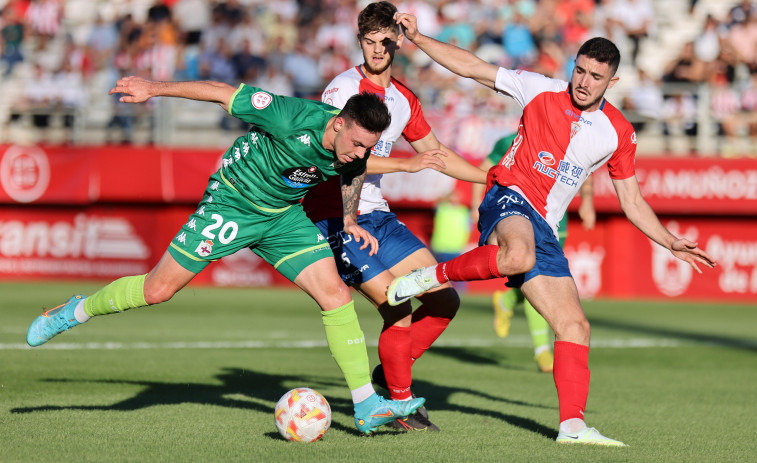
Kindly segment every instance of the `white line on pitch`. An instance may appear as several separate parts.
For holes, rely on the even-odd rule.
[[[53,350],[129,350],[180,349],[245,349],[268,348],[302,348],[327,347],[326,340],[274,341],[267,340],[261,341],[251,341],[209,341],[187,342],[133,342],[129,343],[115,342],[84,342],[80,343],[64,342],[55,342],[45,345],[42,349]],[[682,346],[682,342],[672,339],[634,338],[632,339],[602,339],[592,340],[591,344],[593,348],[663,348]],[[442,339],[433,344],[438,347],[531,347],[530,337],[524,336],[503,341],[493,340],[451,339],[447,340]],[[28,345],[21,343],[0,343],[0,350],[20,350],[31,349]],[[367,346],[377,347],[377,341],[368,341]]]

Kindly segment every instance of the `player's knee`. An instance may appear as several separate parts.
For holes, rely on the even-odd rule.
[[[511,248],[501,248],[497,256],[497,263],[499,272],[506,275],[515,275],[527,272],[533,268],[536,262],[536,258],[534,252],[529,252],[524,248],[509,247]]]
[[[581,318],[568,319],[556,323],[553,329],[558,340],[580,343],[587,343],[590,338],[590,333],[591,329],[589,321],[584,317],[579,317]]]
[[[169,301],[177,291],[173,288],[167,285],[163,285],[152,283],[145,283],[144,290],[144,295],[146,303],[149,305],[157,304]]]

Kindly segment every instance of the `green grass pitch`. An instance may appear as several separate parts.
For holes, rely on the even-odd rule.
[[[489,297],[466,294],[454,323],[414,367],[414,392],[427,398],[428,413],[443,432],[406,434],[386,428],[369,437],[360,436],[354,427],[349,392],[334,361],[330,358],[316,304],[298,290],[246,289],[188,287],[164,305],[94,319],[36,349],[25,347],[25,330],[43,306],[54,307],[75,292],[92,293],[100,284],[5,282],[0,287],[0,462],[96,462],[321,461],[378,462],[537,461],[719,462],[754,461],[757,448],[757,305],[744,305],[635,301],[586,301],[586,314],[592,323],[591,388],[586,418],[589,425],[630,445],[625,449],[559,445],[554,442],[558,421],[557,399],[552,376],[537,373],[522,311],[517,311],[509,337],[502,340],[493,335]],[[311,444],[290,443],[279,437],[273,422],[273,407],[284,391],[304,385],[324,393],[333,408],[333,425],[321,441]],[[373,367],[378,361],[376,345],[381,322],[373,307],[356,294],[357,308]]]

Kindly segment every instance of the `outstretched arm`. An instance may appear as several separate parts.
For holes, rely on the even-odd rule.
[[[141,103],[153,97],[162,96],[175,97],[216,103],[228,112],[228,106],[236,88],[224,83],[208,81],[174,82],[152,81],[133,76],[118,79],[115,87],[110,90],[108,94],[125,94],[120,98],[120,102],[131,103]]]
[[[399,158],[372,156],[368,159],[367,174],[383,174],[395,172],[406,172],[413,173],[428,168],[436,170],[456,179],[476,183],[486,183],[486,172],[472,165],[454,151],[439,142],[432,131],[423,138],[410,144],[418,154],[409,158]]]
[[[698,248],[698,244],[685,239],[679,238],[670,233],[660,222],[653,210],[642,197],[636,176],[621,180],[613,180],[613,184],[617,193],[623,211],[630,221],[634,225],[653,241],[670,250],[674,256],[690,264],[698,273],[702,273],[697,262],[711,268],[717,264],[712,257],[702,250]]]
[[[417,18],[413,15],[405,13],[396,13],[395,18],[396,22],[405,28],[405,36],[435,61],[454,73],[467,78],[471,78],[494,90],[498,67],[482,60],[472,53],[458,47],[438,41],[419,32],[417,24]]]
[[[360,249],[364,249],[370,245],[369,255],[371,256],[377,253],[378,249],[378,240],[367,231],[357,224],[357,214],[360,196],[365,176],[365,171],[361,174],[355,176],[341,175],[341,188],[343,205],[344,225],[343,230],[354,237],[357,242],[364,240],[364,242]]]

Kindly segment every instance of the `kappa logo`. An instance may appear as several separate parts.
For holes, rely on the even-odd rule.
[[[176,240],[181,243],[184,244],[186,244],[186,233],[183,232],[177,236]]]
[[[209,240],[205,240],[199,244],[195,251],[199,256],[204,257],[209,256],[212,252],[213,245],[213,241]]]
[[[310,143],[311,139],[309,135],[305,134],[297,138],[299,141],[308,146],[310,146]]]
[[[263,92],[255,92],[251,97],[251,103],[255,109],[261,110],[267,107],[272,101],[272,97],[270,94]]]
[[[196,219],[192,218],[187,224],[187,227],[192,229],[196,231]]]
[[[637,145],[637,136],[635,130],[631,135],[631,143],[635,145],[636,143]]]

